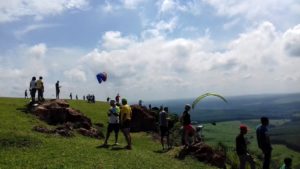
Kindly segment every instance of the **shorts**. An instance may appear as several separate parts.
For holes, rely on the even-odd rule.
[[[160,126],[160,131],[161,137],[166,136],[170,135],[169,134],[169,130],[167,126]]]
[[[187,125],[185,125],[184,128],[185,133],[187,133],[189,135],[193,135],[195,131],[195,130],[191,124]]]
[[[121,126],[122,129],[130,128],[130,124],[131,120],[128,120],[128,119],[124,121]]]
[[[109,129],[107,129],[110,134],[113,130],[116,134],[117,133],[119,132],[119,124],[117,123],[109,123],[108,128]]]

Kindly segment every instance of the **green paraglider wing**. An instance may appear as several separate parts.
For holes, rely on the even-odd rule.
[[[215,96],[220,98],[225,102],[227,103],[227,100],[222,96],[218,94],[212,93],[207,93],[202,95],[201,95],[194,100],[192,104],[192,109],[194,109],[197,103],[204,98],[208,96]]]

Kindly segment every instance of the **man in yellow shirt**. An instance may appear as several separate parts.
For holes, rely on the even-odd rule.
[[[131,143],[130,128],[132,113],[131,107],[127,104],[127,101],[124,97],[122,100],[122,106],[120,112],[120,119],[121,129],[124,135],[127,142],[127,146],[125,148],[130,150],[131,149],[132,149]]]
[[[38,91],[38,101],[40,101],[40,102],[44,100],[43,96],[44,88],[43,82],[42,79],[43,79],[41,75],[39,78],[40,79],[36,81],[36,87]]]

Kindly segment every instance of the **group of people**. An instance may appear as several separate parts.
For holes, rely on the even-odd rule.
[[[89,104],[90,103],[95,103],[95,95],[91,94],[88,94],[86,97],[86,98]],[[84,95],[84,99],[85,101],[85,97]]]
[[[37,102],[36,101],[36,91],[38,94],[37,101],[40,102],[44,101],[44,85],[43,78],[41,75],[37,81],[36,76],[32,77],[31,82],[30,80],[29,90],[31,98],[31,103]],[[56,93],[56,99],[59,99],[60,90],[61,86],[59,85],[59,81],[57,81],[55,85]],[[25,99],[28,98],[28,93],[26,88],[24,95],[25,93]]]
[[[269,120],[267,117],[263,117],[259,120],[261,120],[261,124],[256,128],[256,136],[259,149],[261,150],[264,156],[263,167],[263,169],[268,169],[270,168],[270,164],[272,148],[268,131]],[[247,148],[247,146],[248,142],[246,140],[244,136],[247,134],[248,128],[246,125],[240,125],[240,132],[238,136],[236,138],[236,151],[239,158],[240,164],[239,168],[241,169],[245,169],[246,163],[247,162],[249,162],[251,169],[255,169],[255,163],[253,158],[250,154]],[[191,107],[188,103],[185,107],[181,117],[180,118],[183,127],[182,144],[188,146],[191,144],[190,137],[194,137],[194,142],[198,141],[197,132],[197,131],[191,124],[191,120],[189,112],[191,108]],[[286,158],[285,157],[283,166],[279,169],[291,169],[292,162],[292,158]],[[161,129],[161,133],[164,133],[164,129]]]
[[[114,100],[110,100],[110,109],[108,110],[109,122],[105,139],[103,146],[107,146],[109,144],[107,143],[111,132],[114,131],[115,135],[115,144],[113,145],[118,145],[118,135],[120,128],[122,132],[123,133],[126,140],[127,144],[125,147],[126,149],[130,150],[132,149],[132,145],[130,131],[130,126],[132,114],[132,112],[131,108],[128,104],[126,99],[124,98],[121,100],[122,104],[123,105],[121,105]]]
[[[259,149],[261,150],[264,155],[263,168],[264,169],[269,169],[270,167],[271,156],[272,148],[269,135],[268,132],[269,119],[267,117],[263,117],[260,119],[261,123],[256,129],[256,136]],[[248,144],[244,136],[246,135],[248,131],[248,127],[244,125],[240,125],[240,132],[238,136],[236,138],[236,150],[239,157],[240,163],[240,169],[244,169],[247,161],[248,162],[250,163],[251,169],[255,169],[255,164],[253,159],[247,149],[247,144]],[[292,158],[286,158],[285,157],[283,166],[279,169],[291,169],[292,162]]]
[[[44,101],[44,97],[43,95],[44,91],[44,87],[43,78],[41,75],[38,80],[37,80],[35,76],[33,77],[32,78],[30,82],[29,88],[31,99],[31,103],[35,103],[36,101],[35,96],[36,98],[36,92],[38,92],[38,96],[37,101],[40,102]],[[28,98],[27,90],[25,90],[25,98]]]

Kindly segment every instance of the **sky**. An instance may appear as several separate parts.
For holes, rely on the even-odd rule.
[[[29,82],[33,76],[43,76],[46,97],[54,98],[56,80],[60,81],[62,98],[67,98],[71,92],[81,98],[87,94],[95,94],[97,100],[103,100],[107,97],[114,98],[117,93],[131,101],[138,100],[154,100],[188,98],[193,98],[207,92],[219,93],[225,96],[276,93],[295,93],[300,91],[300,0],[294,0],[183,0],[43,0],[0,0],[0,97],[23,97],[25,89],[29,89]],[[96,79],[96,73],[107,72],[108,78],[106,82],[99,84]]]

